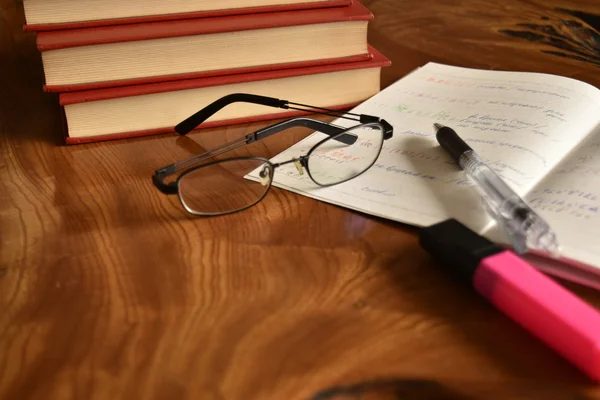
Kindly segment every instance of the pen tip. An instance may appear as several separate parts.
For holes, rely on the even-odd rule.
[[[438,123],[434,123],[433,125],[436,131],[439,130],[444,127],[444,126]]]

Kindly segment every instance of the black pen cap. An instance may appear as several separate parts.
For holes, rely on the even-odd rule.
[[[482,260],[491,255],[499,253],[506,250],[471,230],[461,223],[454,219],[449,219],[442,222],[420,229],[419,239],[421,247],[429,253],[440,262],[453,270],[452,272],[471,282],[474,274]]]
[[[445,149],[452,157],[458,164],[459,159],[463,153],[472,149],[467,143],[462,140],[454,130],[448,127],[437,124],[435,124],[436,130],[436,138],[441,147]]]

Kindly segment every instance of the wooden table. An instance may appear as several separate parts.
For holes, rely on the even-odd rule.
[[[155,169],[210,145],[245,134],[267,123],[208,130],[182,142],[169,135],[67,147],[62,144],[61,118],[56,96],[42,92],[43,71],[33,35],[22,33],[23,6],[12,0],[0,0],[0,398],[4,400],[46,399],[307,399],[328,388],[378,381],[388,384],[363,386],[373,398],[415,399],[478,398],[541,399],[600,398],[600,390],[575,369],[469,290],[450,281],[418,246],[414,228],[356,213],[277,189],[254,209],[220,218],[197,219],[186,216],[175,200],[159,194],[149,180]],[[600,36],[573,35],[573,22],[599,30],[600,3],[596,0],[416,1],[364,0],[375,16],[368,40],[392,60],[393,66],[383,72],[384,87],[429,61],[479,68],[549,72],[569,76],[600,86]],[[272,155],[300,140],[305,131],[260,142],[255,149],[262,156]],[[600,293],[566,282],[567,286],[600,309]],[[572,39],[569,49],[560,34]],[[360,398],[348,394],[330,399]]]

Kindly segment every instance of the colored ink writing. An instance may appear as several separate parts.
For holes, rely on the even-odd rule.
[[[395,165],[391,165],[389,166],[381,163],[377,163],[372,167],[390,173],[423,178],[429,180],[435,180],[439,178],[430,175],[424,174],[420,172],[399,167]]]
[[[397,196],[393,193],[392,193],[387,189],[374,189],[366,186],[361,188],[361,191],[368,192],[368,193],[380,195],[388,197],[393,197]]]
[[[476,84],[471,82],[460,81],[456,80],[446,79],[440,78],[430,77],[425,81],[432,83],[440,84],[444,85],[462,87],[472,87],[476,86]]]
[[[598,214],[598,205],[575,201],[571,201],[554,199],[554,200],[542,197],[535,197],[529,200],[530,205],[538,210],[549,213],[564,214],[568,214],[573,217],[589,219]]]
[[[561,196],[565,196],[584,199],[593,201],[598,200],[598,196],[591,192],[574,189],[565,189],[547,188],[543,188],[545,189],[540,189],[532,191],[532,194],[552,195]]]

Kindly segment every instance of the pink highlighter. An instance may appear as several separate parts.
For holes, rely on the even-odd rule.
[[[471,283],[477,291],[497,308],[584,372],[594,380],[600,382],[600,312],[533,267],[511,251],[497,245],[472,231],[454,219],[450,219],[420,230],[420,243],[424,249]]]

